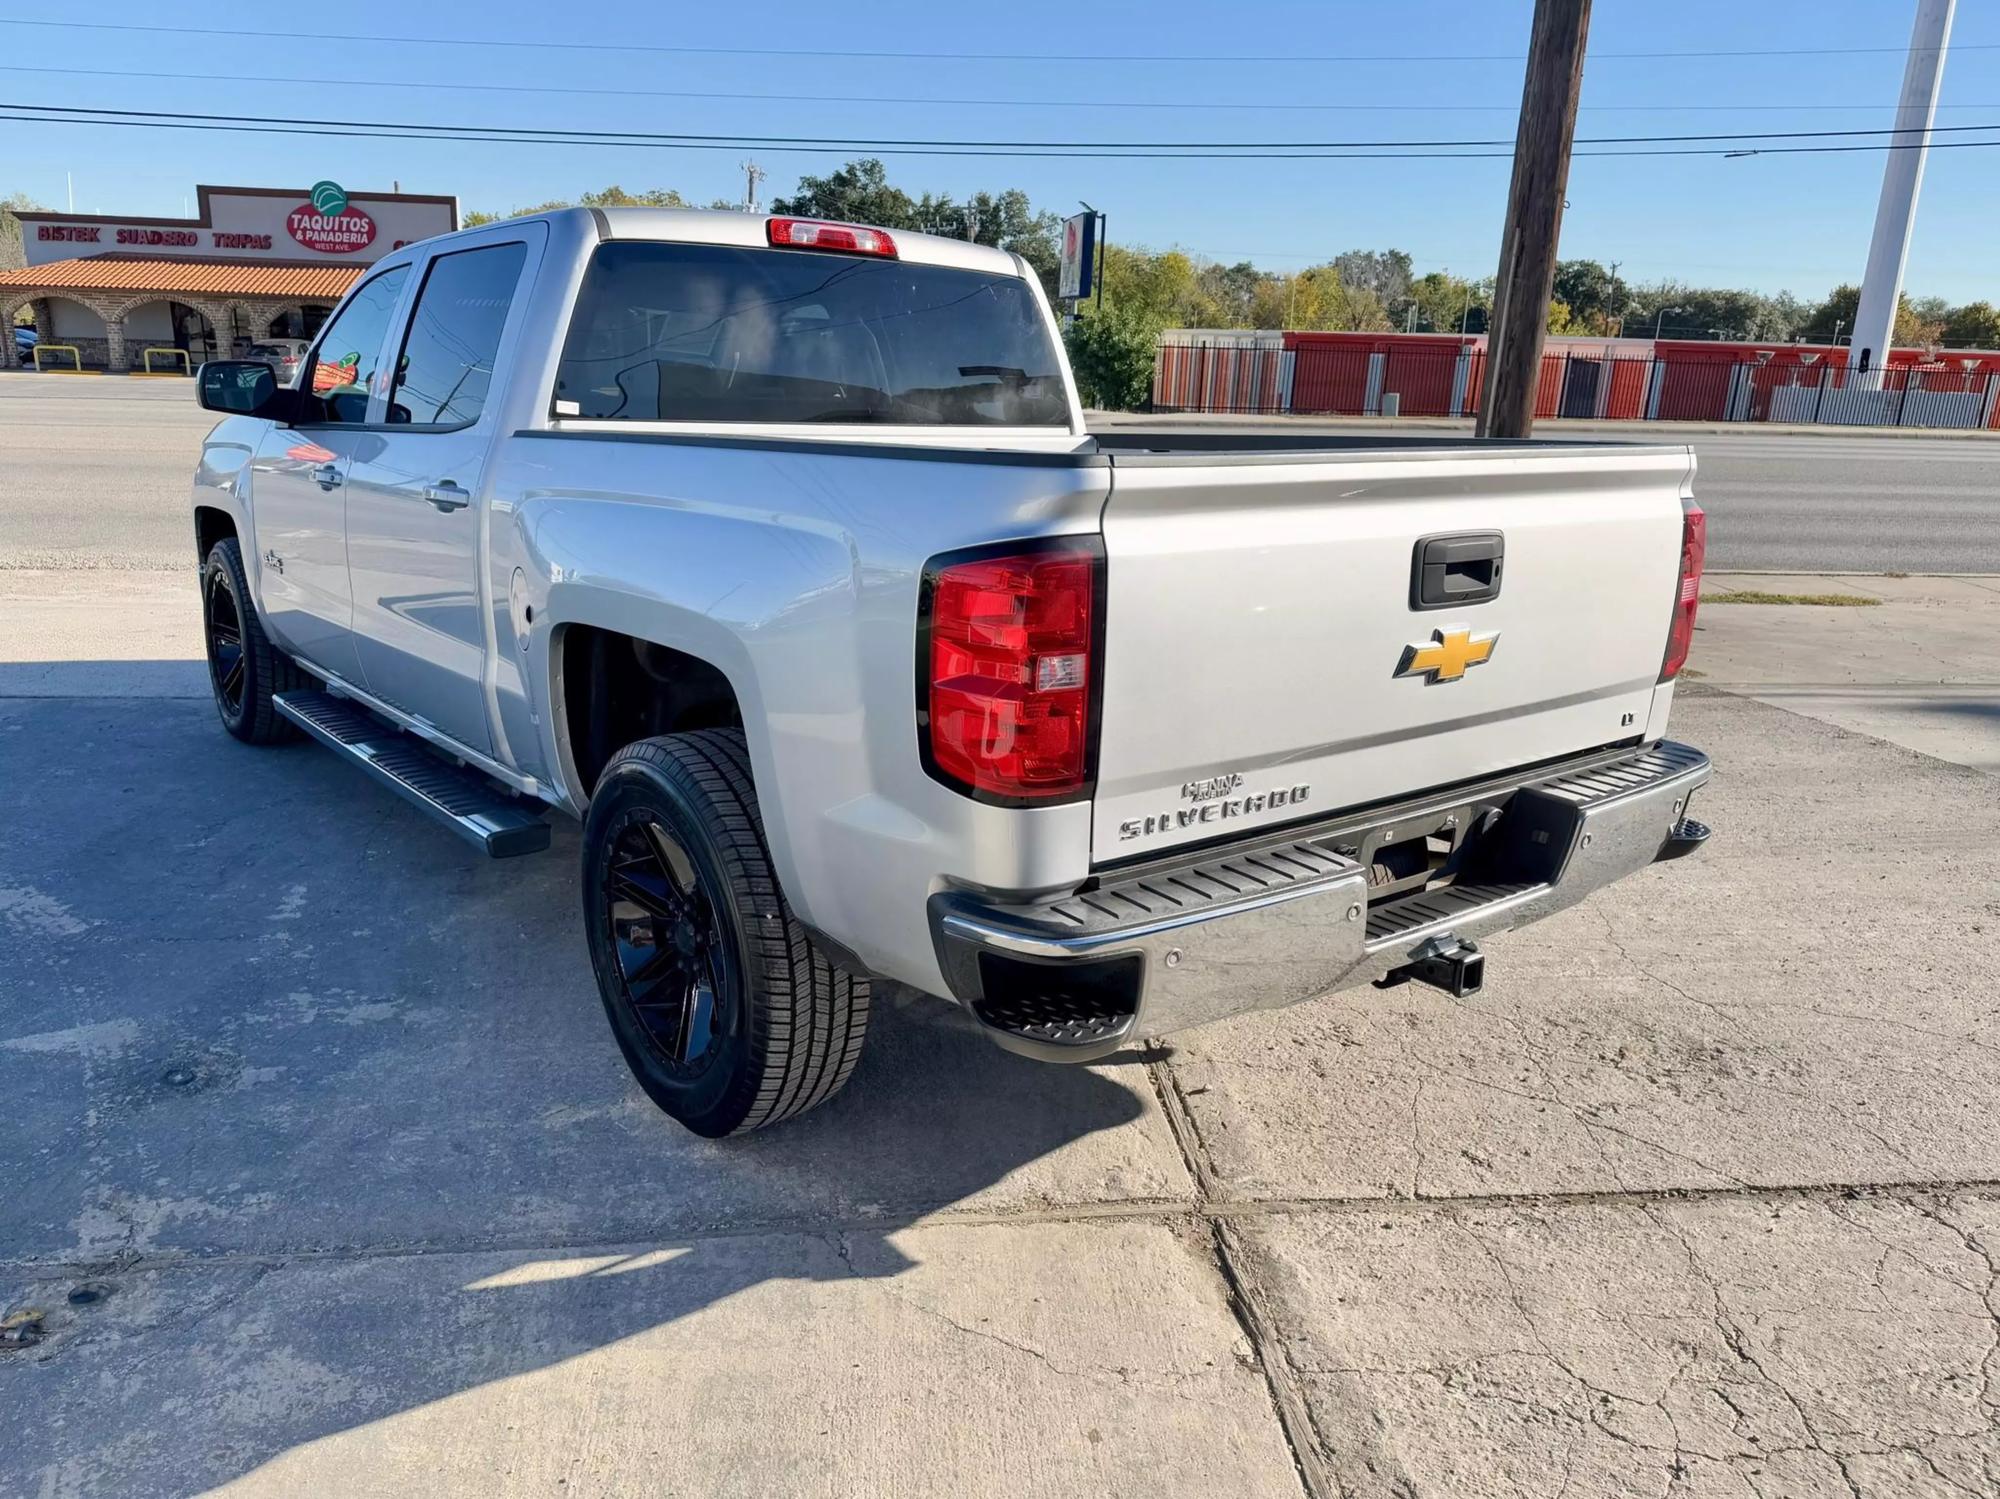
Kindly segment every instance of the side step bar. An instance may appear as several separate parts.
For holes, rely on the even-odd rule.
[[[277,710],[319,742],[496,859],[544,851],[552,836],[535,803],[505,795],[476,771],[450,763],[415,736],[391,727],[357,704],[326,691],[302,690],[278,694],[272,699]]]

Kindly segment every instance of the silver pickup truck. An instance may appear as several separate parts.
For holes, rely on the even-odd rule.
[[[1365,982],[1480,986],[1479,939],[1549,913],[1708,836],[1687,812],[1708,760],[1663,736],[1692,631],[1706,536],[1684,447],[1086,431],[1056,326],[1032,272],[1015,256],[971,244],[850,225],[711,212],[571,210],[502,222],[396,250],[337,307],[289,384],[255,361],[204,365],[199,400],[224,416],[204,444],[192,499],[210,669],[223,726],[251,744],[310,734],[496,857],[545,849],[551,810],[581,819],[583,920],[611,1030],[646,1093],[689,1129],[720,1136],[781,1121],[831,1097],[858,1061],[874,975],[954,1000],[1000,1045],[1047,1060],[1090,1061],[1144,1037]]]

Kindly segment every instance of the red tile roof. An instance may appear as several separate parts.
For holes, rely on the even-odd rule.
[[[313,264],[160,258],[115,253],[58,261],[0,272],[0,287],[25,287],[95,291],[156,291],[163,295],[250,296],[336,301],[367,269],[366,265],[336,266]]]

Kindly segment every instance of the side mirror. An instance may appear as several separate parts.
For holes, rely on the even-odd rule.
[[[280,387],[275,370],[269,363],[257,361],[220,360],[203,363],[198,372],[198,401],[204,409],[225,413],[287,421],[294,416],[294,392]]]

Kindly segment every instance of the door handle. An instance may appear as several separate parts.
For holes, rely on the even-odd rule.
[[[1504,561],[1504,535],[1498,531],[1426,537],[1415,544],[1410,593],[1410,609],[1417,611],[1464,606],[1486,602],[1499,597]]]
[[[469,493],[453,481],[443,480],[437,483],[424,485],[422,492],[422,498],[442,512],[449,512],[464,508],[471,502]]]
[[[341,473],[337,465],[328,462],[313,470],[313,477],[323,490],[331,490],[341,485],[343,481]]]

